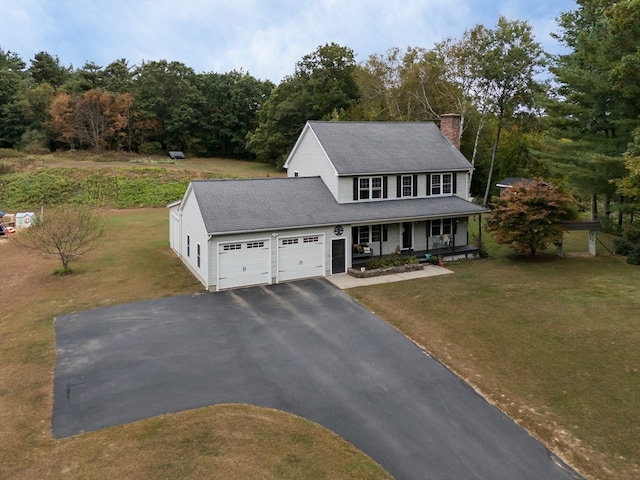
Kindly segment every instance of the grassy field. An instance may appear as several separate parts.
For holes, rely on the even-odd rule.
[[[355,289],[349,292],[358,300],[445,363],[489,399],[589,478],[619,480],[640,479],[640,322],[640,268],[626,264],[621,258],[613,257],[601,246],[597,258],[576,254],[587,250],[586,232],[573,232],[564,245],[571,256],[561,258],[548,251],[536,261],[513,257],[506,249],[489,244],[492,259],[448,264],[455,274],[420,280]]]
[[[108,236],[102,246],[75,265],[75,273],[60,278],[51,272],[59,266],[56,260],[19,249],[11,240],[0,240],[0,257],[3,261],[0,294],[0,479],[153,479],[390,479],[389,475],[372,460],[333,433],[314,423],[282,412],[242,405],[222,405],[164,416],[60,440],[51,437],[52,388],[55,347],[53,317],[59,314],[125,302],[200,291],[201,287],[168,249],[168,211],[164,209],[105,211],[109,226]]]

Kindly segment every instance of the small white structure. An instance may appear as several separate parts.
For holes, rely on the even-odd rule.
[[[36,217],[34,212],[18,212],[15,217],[15,228],[27,228],[32,226],[36,222]]]

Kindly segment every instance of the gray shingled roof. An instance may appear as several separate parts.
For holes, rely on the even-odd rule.
[[[339,175],[379,174],[388,173],[416,173],[434,171],[455,171],[472,169],[472,166],[456,147],[443,136],[439,128],[432,122],[337,122],[309,121],[308,124],[320,142]]]
[[[192,185],[208,235],[260,231],[269,231],[303,227],[373,222],[384,223],[421,218],[479,214],[488,210],[457,197],[420,198],[339,204],[319,177],[193,181]]]

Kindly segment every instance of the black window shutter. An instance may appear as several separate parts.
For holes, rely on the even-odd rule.
[[[382,240],[386,242],[388,239],[388,225],[386,224],[385,223],[382,227]]]
[[[402,183],[402,178],[399,174],[396,178],[397,182],[396,181],[397,187],[397,192],[396,194],[397,198],[401,198],[402,196],[402,188],[401,181]]]
[[[431,175],[429,174],[427,174],[427,186],[426,195],[429,196],[431,195]]]
[[[358,228],[356,227],[352,227],[352,240],[353,244],[357,244],[359,243],[358,232]]]
[[[359,178],[355,177],[353,179],[353,199],[354,201],[359,199],[359,188],[358,190],[359,184],[358,179]]]
[[[388,177],[384,175],[382,180],[383,182],[383,198],[388,198]]]
[[[453,194],[457,194],[457,174],[454,172],[452,175],[452,186]]]
[[[412,187],[413,191],[413,196],[416,197],[418,196],[418,185],[417,187],[418,181],[418,175],[413,175]]]

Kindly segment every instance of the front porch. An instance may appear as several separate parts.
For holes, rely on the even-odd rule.
[[[431,258],[440,258],[445,261],[452,261],[471,258],[478,256],[479,248],[472,245],[463,245],[459,246],[450,246],[438,248],[433,248],[429,250],[403,250],[399,255],[411,256],[415,256],[421,264],[429,262]],[[360,268],[366,265],[369,260],[386,255],[374,255],[363,258],[352,258],[352,268]],[[429,260],[427,257],[429,254]]]
[[[419,259],[420,264],[428,262],[427,255],[431,258],[435,257],[440,258],[445,261],[452,261],[471,258],[478,256],[479,248],[472,245],[462,245],[460,246],[452,246],[437,248],[433,248],[429,250],[417,250],[403,251],[401,255],[412,255]]]
[[[431,258],[441,259],[445,261],[452,261],[478,256],[480,248],[469,244],[469,217],[454,217],[450,218],[423,220],[407,222],[353,226],[351,230],[352,249],[351,254],[351,268],[360,268],[365,266],[370,260],[395,254],[415,256],[421,263],[426,263]]]

